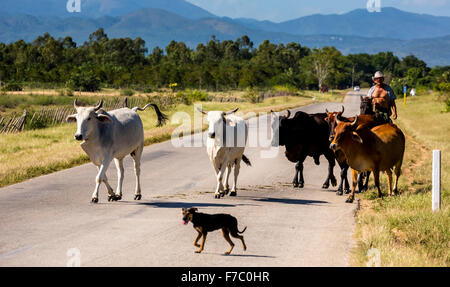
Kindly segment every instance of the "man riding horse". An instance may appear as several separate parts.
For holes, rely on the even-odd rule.
[[[390,118],[392,114],[394,119],[397,119],[397,108],[395,103],[396,97],[394,92],[392,88],[388,85],[384,83],[384,74],[378,70],[372,78],[376,84],[369,90],[367,98],[371,100],[373,109],[373,111],[378,122],[383,123],[390,123],[392,122]]]

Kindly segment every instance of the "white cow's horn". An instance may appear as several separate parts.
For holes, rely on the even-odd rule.
[[[96,106],[95,106],[94,110],[97,111],[102,108],[103,104],[103,100],[100,100],[99,104]]]
[[[197,106],[196,109],[203,114],[207,114],[208,112],[203,110],[203,109]]]
[[[235,113],[240,109],[238,108],[235,109],[231,111],[227,112],[226,111],[226,115],[230,115]]]
[[[358,116],[356,114],[355,119],[352,123],[351,125],[352,127],[357,125],[358,120]]]

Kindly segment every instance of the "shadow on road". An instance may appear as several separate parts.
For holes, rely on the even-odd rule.
[[[250,255],[244,254],[232,254],[228,255],[222,254],[223,256],[236,257],[243,257],[260,258],[277,258],[274,256],[258,255],[254,255],[248,254]]]
[[[177,202],[140,202],[139,205],[143,205],[148,206],[163,208],[182,208],[201,207],[236,207],[236,205],[229,204],[209,203],[197,203]]]
[[[281,203],[288,204],[292,204],[311,205],[325,204],[330,203],[326,201],[308,200],[295,199],[281,198],[254,198],[255,201],[266,202]]]

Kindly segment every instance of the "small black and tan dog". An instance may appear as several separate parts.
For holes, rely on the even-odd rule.
[[[201,253],[204,249],[207,233],[215,230],[222,229],[223,236],[230,245],[229,251],[225,252],[225,255],[229,255],[234,248],[234,244],[231,240],[229,234],[231,234],[235,238],[239,238],[242,242],[243,250],[246,251],[246,245],[243,236],[238,235],[244,233],[247,228],[246,226],[243,231],[238,231],[238,223],[236,218],[228,214],[213,214],[213,215],[202,213],[198,213],[198,208],[192,208],[188,209],[184,208],[182,209],[183,221],[185,225],[189,223],[189,221],[192,222],[194,227],[198,233],[198,235],[194,242],[194,246],[199,247],[196,253]],[[198,244],[198,240],[202,237],[201,245]]]

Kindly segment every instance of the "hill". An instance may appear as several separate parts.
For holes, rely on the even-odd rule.
[[[184,0],[129,0],[125,1],[119,0],[81,0],[81,13],[69,13],[66,8],[67,0],[2,0],[2,4],[0,8],[1,12],[12,15],[22,14],[26,14],[34,16],[53,16],[66,18],[67,17],[83,17],[98,18],[104,16],[121,16],[142,8],[151,8],[162,9],[190,19],[197,19],[215,16],[207,11]]]
[[[281,32],[298,35],[311,35],[330,34],[345,35],[367,37],[377,37],[408,40],[411,39],[440,37],[450,34],[450,17],[441,17],[423,14],[416,14],[403,11],[390,7],[382,8],[382,13],[371,13],[364,9],[359,9],[343,14],[322,15],[318,14],[304,17],[284,22],[278,23],[267,21],[259,21],[251,19],[235,19],[235,21],[250,28],[274,32]]]

